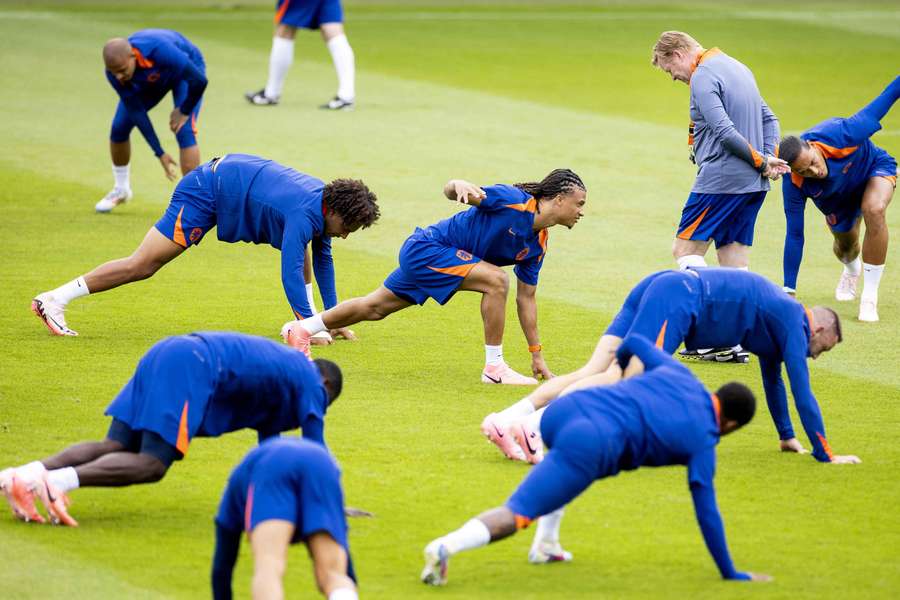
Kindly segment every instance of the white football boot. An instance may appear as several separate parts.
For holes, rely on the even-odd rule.
[[[111,191],[106,194],[103,198],[96,203],[95,207],[95,211],[99,213],[108,213],[114,209],[118,205],[123,204],[132,198],[133,194],[131,190],[114,187]]]
[[[850,275],[844,270],[841,275],[835,291],[835,299],[838,301],[851,301],[856,298],[858,285],[859,275]]]
[[[877,310],[877,303],[876,301],[863,298],[860,303],[858,319],[863,322],[878,322],[879,318]]]
[[[48,292],[37,295],[32,301],[31,309],[34,314],[43,321],[45,325],[52,334],[59,336],[76,336],[79,334],[68,327],[66,323],[64,313],[66,306],[59,302]]]

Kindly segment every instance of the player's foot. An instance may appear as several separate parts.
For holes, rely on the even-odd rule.
[[[420,577],[423,583],[435,586],[445,585],[447,580],[447,574],[449,559],[449,553],[445,545],[439,540],[434,540],[426,546],[424,551],[425,565]]]
[[[739,348],[710,348],[708,349],[688,350],[686,349],[679,352],[679,357],[690,360],[697,360],[726,363],[730,362],[735,363],[749,363],[749,352]]]
[[[5,497],[12,510],[14,517],[25,522],[33,521],[44,524],[45,520],[36,508],[34,501],[34,495],[26,483],[17,473],[15,469],[9,468],[0,472],[0,491]]]
[[[858,319],[864,322],[875,322],[879,321],[879,318],[877,310],[877,303],[871,300],[863,299],[860,304]]]
[[[64,315],[65,306],[55,300],[55,299],[50,293],[42,293],[35,297],[31,303],[31,309],[34,314],[43,321],[52,334],[60,336],[76,336],[79,334],[67,327]]]
[[[573,555],[562,548],[559,542],[552,543],[548,542],[541,542],[532,546],[529,552],[528,559],[531,564],[544,564],[558,562],[568,562],[573,559]]]
[[[509,427],[509,431],[524,454],[527,461],[533,464],[537,464],[543,460],[543,442],[539,433],[531,428],[524,422],[520,422]]]
[[[310,344],[311,335],[301,326],[299,321],[289,321],[282,327],[281,336],[286,344],[303,352],[307,357],[311,359]]]
[[[485,417],[481,425],[481,430],[491,443],[495,444],[507,458],[514,460],[527,461],[525,454],[522,449],[515,441],[508,429],[499,420],[496,413],[491,413]]]
[[[336,96],[326,103],[319,106],[320,109],[333,110],[354,110],[354,100],[344,100],[337,96]]]
[[[249,92],[245,93],[245,97],[248,102],[254,105],[265,106],[273,106],[278,104],[280,98],[272,98],[265,95],[265,89],[262,89],[256,92]]]
[[[322,331],[315,334],[310,337],[310,343],[313,345],[329,345],[333,343],[333,339],[328,331]]]
[[[858,275],[851,275],[844,271],[841,275],[835,291],[835,298],[839,301],[851,301],[855,299],[857,295],[857,289],[859,277]]]
[[[67,495],[50,482],[48,477],[48,473],[45,472],[40,480],[29,482],[29,486],[33,491],[33,495],[38,497],[44,505],[53,524],[74,527],[78,526],[77,521],[68,514],[67,508],[71,503]]]
[[[504,362],[494,365],[486,365],[482,373],[481,380],[484,383],[515,385],[537,385],[538,381],[534,378],[525,376],[520,374],[515,371]]]
[[[117,206],[126,202],[132,198],[132,191],[129,189],[125,189],[114,187],[111,191],[106,194],[103,198],[96,203],[95,207],[95,211],[99,213],[107,213],[111,211]]]

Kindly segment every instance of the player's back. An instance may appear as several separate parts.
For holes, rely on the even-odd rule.
[[[220,240],[231,242],[242,241],[256,243],[267,243],[281,249],[286,227],[306,228],[310,233],[321,234],[324,229],[322,197],[325,184],[320,180],[270,160],[256,156],[243,154],[226,154],[216,165],[213,175],[217,217],[217,235]]]
[[[229,332],[199,332],[192,334],[202,339],[210,349],[216,378],[216,388],[204,421],[204,432],[208,435],[219,435],[236,427],[250,427],[267,430],[267,426],[273,426],[278,430],[287,430],[299,427],[306,412],[313,411],[323,416],[328,403],[328,397],[316,365],[295,349],[264,338]]]
[[[825,159],[829,174],[823,179],[804,178],[792,173],[791,182],[798,187],[821,208],[828,208],[827,200],[832,199],[840,200],[856,192],[860,192],[869,179],[870,168],[878,157],[879,150],[869,138],[873,133],[881,128],[880,123],[866,121],[857,116],[850,118],[831,118],[821,122],[802,133],[800,137],[818,149]]]
[[[592,421],[607,422],[611,420],[619,425],[625,437],[625,451],[619,468],[627,470],[645,466],[660,466],[687,463],[692,455],[718,442],[719,432],[717,418],[711,395],[688,369],[669,357],[670,362],[638,376],[627,379],[617,384],[577,391],[572,394],[575,406]]]
[[[165,46],[173,46],[186,55],[195,63],[202,62],[202,54],[198,47],[179,32],[166,29],[143,29],[134,33],[128,38],[133,47],[137,47],[144,56],[150,58],[156,49]]]

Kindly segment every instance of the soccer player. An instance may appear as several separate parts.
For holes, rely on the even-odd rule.
[[[232,572],[237,561],[242,531],[247,533],[254,560],[252,592],[254,598],[284,598],[282,578],[286,568],[288,546],[304,542],[310,554],[319,591],[330,600],[357,600],[355,577],[350,554],[339,467],[324,447],[304,440],[279,439],[265,442],[251,451],[231,474],[216,517],[216,544],[212,570],[213,596],[215,600],[232,600]]]
[[[331,247],[331,237],[346,238],[349,234],[373,224],[379,217],[376,197],[362,181],[340,178],[326,185],[320,180],[264,158],[242,154],[229,154],[202,165],[178,183],[166,212],[149,231],[132,256],[104,263],[86,274],[51,291],[39,294],[32,302],[32,310],[54,335],[73,336],[78,334],[67,326],[64,314],[67,304],[74,299],[148,278],[191,246],[199,244],[206,233],[216,226],[218,239],[227,242],[247,242],[269,244],[282,252],[281,273],[284,290],[295,318],[312,317],[304,280],[305,249],[311,244],[316,281],[327,309],[337,303]],[[339,330],[336,334],[352,338],[350,330]]]
[[[167,177],[174,182],[176,163],[160,144],[147,112],[155,106],[171,91],[175,107],[169,117],[169,127],[175,133],[180,150],[181,171],[183,176],[200,165],[200,154],[197,142],[197,124],[203,93],[207,85],[203,56],[198,48],[179,32],[160,29],[149,29],[136,32],[127,39],[115,38],[108,41],[102,49],[107,78],[120,99],[112,124],[110,136],[110,151],[113,164],[114,188],[95,205],[96,212],[106,213],[133,197],[128,173],[131,154],[130,133],[135,126],[139,129],[161,164]]]
[[[270,56],[268,81],[263,89],[245,94],[246,99],[253,105],[275,105],[279,103],[286,76],[294,60],[294,41],[297,29],[320,29],[322,38],[331,54],[338,80],[338,90],[334,98],[319,108],[331,110],[353,110],[355,100],[355,57],[344,31],[343,22],[343,12],[340,0],[278,0],[274,19],[275,31]]]
[[[795,293],[804,244],[804,211],[808,197],[826,217],[826,223],[834,238],[833,253],[844,265],[835,293],[837,301],[853,301],[857,295],[858,280],[861,270],[864,277],[864,286],[860,301],[858,317],[860,321],[874,322],[879,320],[877,309],[878,288],[885,264],[889,237],[885,214],[896,188],[897,162],[886,151],[874,145],[869,138],[882,128],[880,122],[900,96],[900,75],[887,88],[865,107],[849,118],[831,118],[812,127],[799,136],[786,136],[779,145],[779,156],[790,164],[792,175],[783,181],[783,197],[787,226],[783,262],[785,291]],[[865,221],[866,229],[860,261],[859,235],[861,218]]]
[[[625,379],[613,385],[585,388],[566,395],[550,406],[541,424],[541,432],[551,449],[544,460],[532,470],[503,506],[484,512],[459,529],[430,542],[425,549],[425,567],[420,578],[428,585],[446,584],[448,561],[452,555],[506,538],[539,519],[530,558],[534,563],[535,553],[562,553],[558,535],[563,507],[585,491],[594,481],[614,476],[621,470],[685,464],[696,517],[707,546],[723,579],[767,581],[769,576],[737,571],[728,552],[722,520],[717,507],[713,481],[716,468],[715,448],[720,438],[750,422],[756,408],[753,393],[741,383],[727,383],[711,395],[689,369],[639,335],[627,336],[617,353],[619,379],[625,369]]]
[[[560,224],[572,228],[583,214],[587,190],[580,178],[569,169],[556,169],[539,182],[479,187],[462,180],[451,180],[444,186],[444,195],[449,199],[473,207],[424,229],[417,228],[401,247],[398,268],[388,276],[383,285],[365,297],[348,300],[309,319],[286,323],[281,332],[286,342],[308,354],[310,336],[327,329],[340,329],[361,321],[378,320],[414,304],[423,305],[429,297],[443,306],[458,290],[482,293],[481,310],[484,327],[486,362],[481,378],[484,383],[532,385],[538,381],[515,372],[503,359],[502,344],[509,277],[499,266],[516,265],[518,317],[532,355],[532,373],[547,378],[553,377],[543,358],[537,324],[536,288],[547,247],[548,228]]]
[[[840,456],[833,453],[827,440],[821,412],[811,388],[807,357],[815,359],[842,340],[840,320],[834,311],[821,305],[808,309],[760,275],[735,269],[699,268],[680,272],[664,271],[647,276],[631,291],[622,308],[601,338],[589,362],[578,371],[553,379],[501,413],[487,415],[481,430],[511,458],[525,458],[535,463],[540,460],[541,447],[536,422],[541,416],[533,412],[550,402],[568,386],[583,379],[598,376],[602,378],[623,338],[635,333],[656,340],[656,345],[671,354],[683,342],[688,349],[731,346],[737,343],[758,356],[767,403],[780,438],[780,450],[801,453],[807,452],[795,435],[788,409],[786,392],[782,376],[782,364],[786,369],[797,410],[813,449],[812,456],[819,461],[844,464],[860,462],[855,455]],[[523,440],[521,453],[514,448],[511,437]],[[530,416],[524,424],[518,420]]]
[[[78,525],[67,512],[67,492],[78,487],[116,487],[160,481],[174,461],[184,459],[193,437],[213,437],[246,428],[257,430],[260,441],[300,427],[305,439],[324,445],[324,417],[330,404],[341,394],[343,374],[335,363],[321,359],[311,362],[299,353],[265,338],[222,332],[202,332],[164,339],[153,346],[138,363],[135,373],[104,412],[113,419],[104,441],[79,443],[45,459],[0,472],[0,490],[7,498],[17,519],[44,522],[35,505],[35,497],[41,500],[53,521],[73,526]]]
[[[769,187],[767,176],[776,177],[787,171],[786,162],[773,156],[779,135],[778,121],[761,96],[752,73],[746,66],[716,48],[706,49],[687,33],[668,31],[661,34],[653,49],[652,64],[690,87],[690,120],[688,140],[691,161],[697,165],[697,176],[684,208],[673,245],[673,254],[680,268],[707,265],[704,258],[711,241],[715,241],[719,265],[747,269],[756,218]]]

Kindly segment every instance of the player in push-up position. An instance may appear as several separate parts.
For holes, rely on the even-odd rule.
[[[538,332],[536,293],[539,273],[546,253],[549,227],[561,224],[571,229],[582,216],[587,190],[578,175],[567,169],[556,169],[539,182],[479,187],[462,180],[451,180],[444,187],[445,197],[472,207],[424,229],[417,228],[401,247],[398,268],[388,276],[383,285],[365,297],[348,300],[310,319],[285,324],[281,332],[287,343],[309,353],[309,337],[320,331],[344,328],[361,321],[378,320],[414,304],[423,305],[429,297],[443,305],[459,290],[482,293],[481,310],[484,327],[486,361],[481,380],[486,383],[534,385],[538,380],[516,373],[503,359],[502,347],[509,276],[499,267],[515,264],[518,317],[532,355],[532,373],[549,379],[552,375],[544,360]]]
[[[129,172],[131,152],[130,134],[134,126],[138,128],[160,162],[167,177],[174,181],[176,162],[162,148],[147,113],[171,91],[175,107],[170,115],[169,125],[177,140],[180,150],[181,173],[186,174],[200,164],[200,154],[197,142],[197,124],[203,93],[208,83],[205,74],[205,64],[200,50],[183,35],[174,31],[159,29],[149,29],[136,32],[127,39],[115,38],[104,44],[103,53],[107,79],[120,98],[111,128],[110,149],[115,183],[113,189],[95,205],[96,212],[106,213],[132,197]]]
[[[354,570],[350,553],[339,467],[324,447],[303,440],[279,439],[265,442],[250,452],[231,474],[216,517],[216,545],[212,569],[213,600],[232,600],[232,572],[237,561],[242,532],[247,532],[254,562],[252,593],[254,598],[284,598],[283,578],[289,544],[304,543],[311,557],[318,590],[330,600],[357,600]]]
[[[139,362],[135,373],[104,412],[113,419],[104,441],[78,443],[49,458],[0,471],[0,490],[6,497],[17,519],[44,522],[34,503],[39,498],[54,522],[77,525],[67,511],[67,492],[78,487],[115,487],[161,481],[173,462],[185,457],[193,437],[213,437],[246,428],[257,430],[260,441],[300,427],[304,438],[324,445],[324,415],[342,389],[342,373],[336,364],[322,359],[311,362],[298,352],[266,339],[234,333],[203,332],[168,338],[154,345]]]
[[[737,571],[728,552],[722,520],[717,507],[713,481],[716,468],[715,448],[720,438],[750,422],[756,408],[753,393],[741,383],[728,383],[711,395],[689,369],[639,335],[629,335],[617,351],[616,379],[622,380],[612,385],[592,388],[587,380],[584,388],[569,393],[550,406],[541,424],[541,433],[551,449],[544,460],[532,470],[503,506],[484,512],[459,529],[430,542],[425,549],[425,566],[420,579],[427,584],[440,585],[446,583],[449,558],[458,552],[483,546],[512,535],[539,518],[535,539],[529,557],[532,562],[543,555],[556,556],[558,561],[572,558],[560,548],[559,531],[563,507],[584,492],[594,481],[614,476],[621,470],[685,464],[697,520],[708,548],[724,579],[766,581],[769,576]]]
[[[746,271],[721,268],[696,268],[681,272],[663,271],[648,276],[631,291],[622,308],[599,341],[590,361],[580,369],[546,383],[525,398],[499,413],[488,415],[482,424],[482,432],[510,458],[524,458],[538,463],[542,451],[537,423],[542,416],[534,411],[544,407],[573,383],[604,373],[611,365],[616,350],[627,335],[639,334],[656,341],[657,346],[671,354],[683,343],[688,349],[731,346],[737,343],[758,356],[767,403],[779,436],[781,450],[802,453],[806,451],[795,435],[788,408],[781,366],[786,369],[797,410],[813,449],[812,456],[820,462],[855,463],[860,461],[853,455],[841,456],[833,454],[826,438],[821,411],[811,388],[807,358],[816,358],[842,341],[840,320],[834,310],[818,305],[809,310],[762,276]]]
[[[73,336],[78,334],[67,326],[64,314],[67,304],[74,299],[148,278],[191,246],[199,244],[206,233],[216,226],[218,238],[223,241],[268,244],[281,251],[281,277],[285,293],[295,318],[311,317],[312,312],[304,279],[305,254],[308,245],[312,245],[313,269],[326,309],[337,304],[331,245],[332,236],[346,238],[349,234],[372,225],[380,217],[376,197],[362,181],[340,178],[327,184],[316,178],[260,157],[242,154],[228,154],[200,166],[179,182],[165,214],[148,232],[132,256],[104,263],[86,274],[53,290],[39,294],[32,302],[32,310],[54,335]],[[352,332],[342,330],[334,333],[352,338]]]
[[[859,320],[873,322],[879,319],[877,310],[878,288],[886,260],[889,236],[885,214],[896,187],[897,161],[885,151],[874,145],[870,138],[881,129],[881,121],[900,96],[900,75],[884,91],[856,114],[848,118],[832,118],[817,124],[800,135],[784,137],[779,146],[779,156],[788,162],[792,171],[791,177],[783,181],[783,197],[787,226],[783,261],[785,290],[792,294],[796,289],[804,242],[804,211],[808,197],[826,217],[826,222],[834,238],[833,253],[844,266],[835,293],[837,301],[853,301],[856,297],[860,271],[865,279],[858,314]],[[862,261],[860,255],[859,235],[861,219],[865,221],[866,231],[862,246]]]

